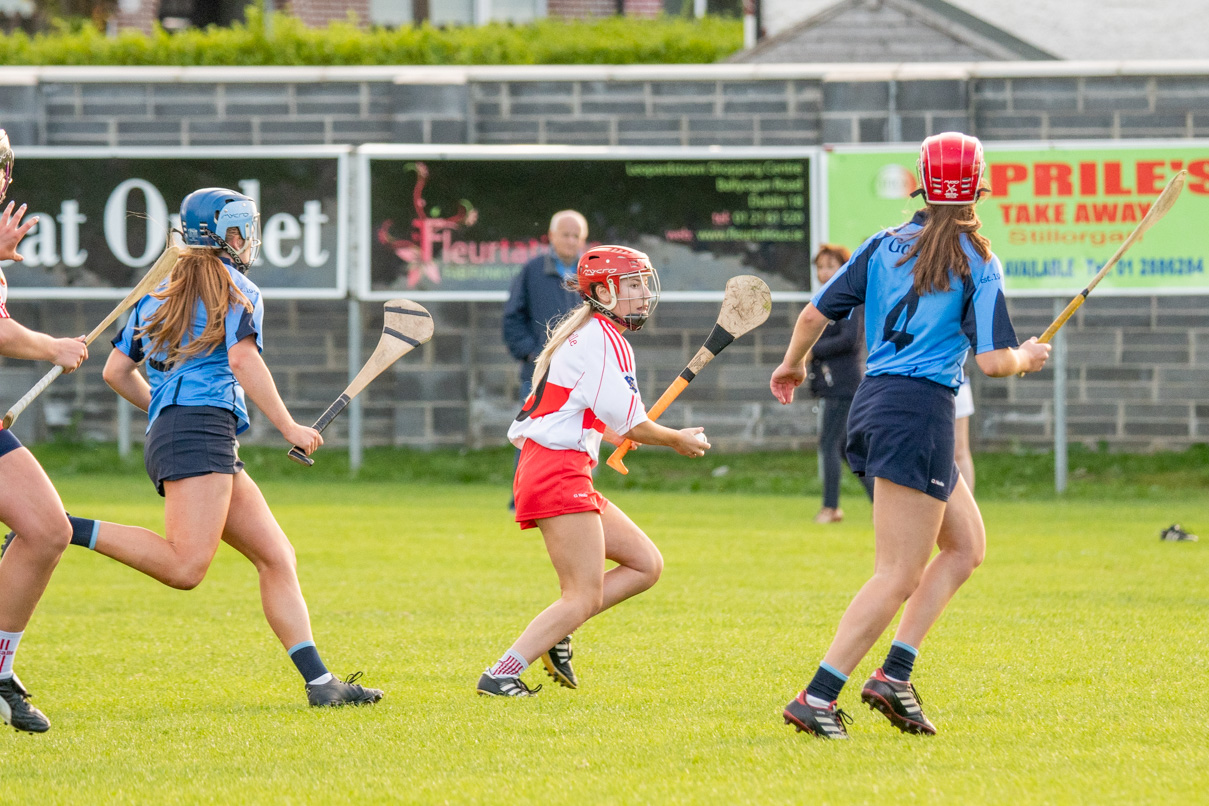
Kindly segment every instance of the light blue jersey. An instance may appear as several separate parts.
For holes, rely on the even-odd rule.
[[[971,345],[977,354],[1019,345],[1007,312],[1001,263],[994,255],[984,261],[972,248],[964,235],[961,242],[970,264],[971,276],[963,280],[950,269],[950,291],[918,295],[913,288],[915,257],[897,266],[912,244],[901,237],[920,231],[927,213],[919,211],[911,221],[896,229],[881,231],[861,245],[854,255],[812,299],[812,304],[831,321],[842,319],[856,306],[864,302],[868,376],[894,375],[926,379],[956,390],[964,379],[963,365]]]
[[[253,306],[250,312],[240,305],[232,305],[225,318],[225,347],[200,355],[196,355],[176,364],[165,365],[166,353],[146,355],[151,340],[135,332],[161,305],[162,301],[149,294],[139,301],[122,332],[113,340],[113,346],[137,363],[146,362],[146,370],[152,394],[147,431],[163,409],[171,405],[192,406],[212,406],[233,411],[238,419],[236,433],[242,433],[249,425],[245,396],[230,367],[227,353],[236,343],[249,336],[254,336],[258,350],[262,349],[263,302],[258,287],[224,260],[224,264],[234,283]],[[203,303],[198,300],[193,323],[193,338],[200,336],[206,324],[206,313]]]

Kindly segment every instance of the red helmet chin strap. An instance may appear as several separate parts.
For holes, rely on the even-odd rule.
[[[613,277],[609,277],[605,282],[612,296],[612,303],[606,306],[592,295],[584,297],[594,310],[610,321],[632,331],[637,331],[641,329],[649,318],[649,314],[628,314],[624,316],[618,316],[614,311],[620,298],[613,281]]]

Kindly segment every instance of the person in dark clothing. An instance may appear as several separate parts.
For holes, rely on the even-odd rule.
[[[561,210],[552,216],[548,232],[550,250],[529,260],[513,280],[503,314],[502,329],[504,342],[511,355],[520,362],[520,399],[521,404],[531,393],[535,362],[548,338],[548,328],[583,302],[577,287],[576,266],[586,247],[588,224],[583,215],[573,210]],[[514,508],[514,501],[510,500],[509,509]],[[519,462],[520,451],[515,458]]]
[[[833,322],[827,327],[811,351],[809,366],[810,389],[812,396],[820,399],[822,414],[819,444],[824,486],[822,507],[814,519],[815,523],[825,524],[842,521],[843,513],[839,506],[840,492],[841,460],[847,440],[847,421],[850,407],[863,374],[861,342],[864,334],[864,306],[857,306],[848,318]],[[850,257],[850,251],[843,246],[823,244],[815,258],[816,271],[820,286],[826,283]],[[873,479],[859,476],[871,501],[873,492]]]
[[[503,339],[511,355],[520,362],[520,400],[524,400],[530,393],[535,360],[547,339],[547,327],[582,302],[575,285],[576,265],[585,248],[588,232],[587,220],[573,209],[556,212],[551,219],[548,233],[551,250],[528,261],[513,280],[503,314]]]

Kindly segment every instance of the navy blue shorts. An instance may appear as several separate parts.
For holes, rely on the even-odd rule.
[[[17,438],[7,428],[0,431],[0,456],[3,456],[22,447],[22,445]]]
[[[144,452],[146,470],[160,495],[164,495],[164,482],[217,473],[236,475],[245,465],[238,459],[236,437],[237,417],[231,410],[207,406],[169,406],[162,410],[148,432]]]
[[[954,430],[955,392],[951,388],[923,379],[892,375],[865,377],[858,388],[849,414],[847,452],[850,468],[859,476],[879,477],[923,492],[942,501],[947,501],[959,476],[954,460]]]

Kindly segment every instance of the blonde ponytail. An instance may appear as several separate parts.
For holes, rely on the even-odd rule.
[[[199,354],[207,354],[225,342],[225,318],[235,304],[251,312],[253,306],[232,280],[225,264],[219,259],[217,250],[209,248],[189,248],[182,253],[173,267],[168,286],[152,295],[164,302],[136,332],[151,341],[146,354],[167,353],[166,364],[172,364]],[[206,322],[202,334],[192,339],[198,299],[202,302],[206,313]]]
[[[554,353],[572,334],[590,321],[593,311],[589,303],[585,302],[548,326],[547,340],[536,360],[533,378],[534,389],[548,371]]]

